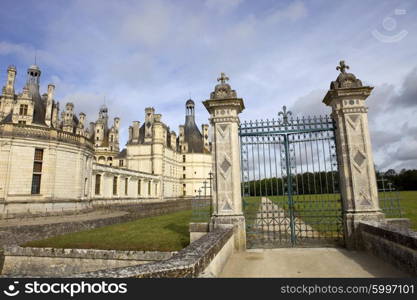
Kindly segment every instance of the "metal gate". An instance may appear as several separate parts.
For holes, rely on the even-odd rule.
[[[306,247],[343,244],[342,210],[341,197],[339,192],[338,183],[339,176],[335,145],[334,122],[330,116],[292,117],[292,113],[284,106],[277,119],[243,122],[240,126],[239,131],[241,146],[242,182],[242,196],[246,220],[247,248]]]

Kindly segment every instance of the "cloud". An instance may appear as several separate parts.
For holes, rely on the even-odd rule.
[[[308,11],[304,3],[300,1],[295,1],[290,4],[286,7],[282,9],[279,9],[275,11],[266,18],[266,22],[270,24],[279,23],[277,22],[286,21],[291,21],[293,22],[303,18],[307,16],[308,15]]]
[[[389,104],[393,105],[397,105],[406,107],[410,108],[417,107],[417,67],[416,67],[407,75],[402,86],[401,90],[401,94],[397,97],[392,99],[391,103]]]
[[[21,4],[11,0],[3,0],[0,15],[0,53],[1,81],[5,80],[4,70],[10,63],[18,66],[18,80],[16,89],[20,90],[25,78],[25,71],[37,51],[42,74],[41,82],[43,91],[47,83],[52,82],[56,85],[56,99],[61,102],[61,108],[68,101],[74,101],[76,111],[86,113],[90,121],[96,119],[98,110],[105,95],[111,116],[120,116],[122,129],[121,140],[123,145],[127,138],[126,129],[133,120],[143,121],[145,107],[152,106],[163,115],[163,120],[175,131],[184,120],[184,103],[190,95],[195,100],[198,123],[207,123],[208,113],[201,104],[213,89],[220,71],[230,76],[230,84],[244,100],[246,108],[241,116],[242,120],[275,118],[284,104],[296,115],[329,113],[329,109],[321,102],[332,80],[338,76],[334,66],[343,58],[363,82],[376,87],[368,100],[370,125],[377,164],[393,165],[396,160],[409,157],[400,151],[407,138],[398,139],[396,132],[400,132],[407,121],[410,129],[415,119],[416,70],[411,71],[417,40],[417,26],[415,15],[417,4],[406,2],[407,14],[397,19],[399,27],[407,29],[410,34],[398,43],[381,43],[372,36],[371,30],[396,8],[389,0],[378,6],[367,2],[357,7],[348,2],[320,1],[308,2],[288,0],[284,2],[223,0],[200,1],[147,1],[125,0],[56,1],[46,4],[31,2]],[[340,25],[341,20],[355,20]]]
[[[238,7],[243,1],[244,0],[206,0],[204,3],[206,7],[210,9],[215,11],[220,14],[224,14],[229,13]]]

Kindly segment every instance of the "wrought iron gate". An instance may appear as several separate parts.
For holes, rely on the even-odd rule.
[[[334,122],[330,116],[319,116],[296,118],[292,117],[292,113],[284,107],[278,119],[243,122],[240,126],[239,131],[241,146],[242,182],[242,195],[246,220],[247,242],[247,248],[265,248],[298,246],[303,247],[343,244],[342,208],[341,199],[338,187],[338,169],[335,145]]]

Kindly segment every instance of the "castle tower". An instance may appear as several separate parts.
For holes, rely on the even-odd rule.
[[[105,131],[108,127],[108,108],[103,104],[100,109],[99,114],[99,118],[98,122],[99,122],[104,125],[104,127]]]
[[[33,115],[32,124],[45,125],[45,118],[46,110],[39,92],[39,88],[41,72],[40,68],[36,65],[31,65],[27,71],[27,81],[26,86],[29,96],[33,102]]]
[[[188,153],[203,153],[203,137],[198,128],[195,122],[195,105],[194,100],[190,99],[186,101],[186,115],[184,129],[184,142],[187,146],[186,147]]]

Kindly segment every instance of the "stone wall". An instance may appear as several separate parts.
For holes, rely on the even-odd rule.
[[[121,267],[136,265],[165,260],[170,258],[177,252],[139,251],[94,250],[92,249],[66,249],[44,248],[25,248],[14,246],[12,247],[6,247],[4,251],[5,257],[3,269],[1,274],[8,276],[46,276],[50,277],[57,276],[68,276],[74,274]]]
[[[396,267],[415,276],[417,275],[417,232],[412,231],[405,229],[402,230],[398,228],[382,223],[376,222],[360,222],[359,227],[362,246],[369,252],[379,257],[385,261],[390,263]]]
[[[77,274],[73,277],[86,278],[126,278],[130,277],[141,278],[184,278],[197,277],[204,272],[217,270],[218,273],[222,268],[222,262],[224,263],[233,250],[234,246],[233,229],[231,226],[225,226],[222,228],[219,227],[192,243],[188,246],[169,259],[164,261],[113,269]],[[212,262],[216,265],[210,268]]]
[[[148,203],[144,202],[139,204],[112,206],[112,211],[124,211],[127,213],[108,218],[104,217],[98,219],[82,221],[77,221],[48,224],[11,226],[0,226],[0,248],[5,246],[18,245],[30,241],[43,239],[57,235],[91,229],[119,223],[126,222],[145,217],[161,215],[173,212],[191,209],[191,199],[180,199],[180,200]]]

